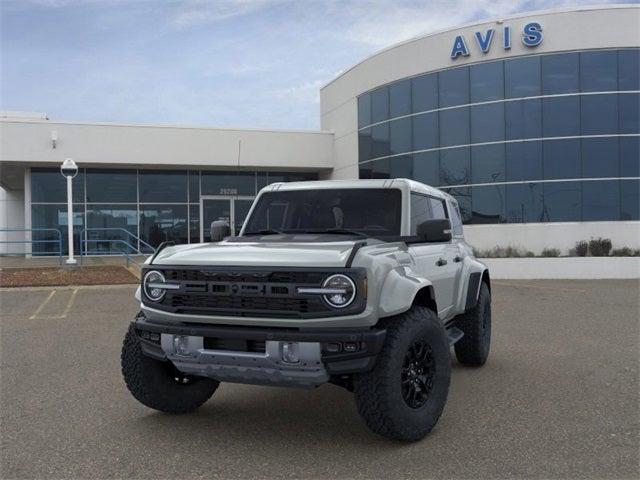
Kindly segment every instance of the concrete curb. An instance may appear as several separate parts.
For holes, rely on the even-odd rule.
[[[556,258],[484,258],[478,259],[489,267],[491,279],[640,279],[640,257],[558,257]]]

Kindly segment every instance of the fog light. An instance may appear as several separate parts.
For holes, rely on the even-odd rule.
[[[347,352],[355,352],[358,350],[358,346],[357,343],[348,342],[344,344],[344,350]]]
[[[282,346],[282,360],[287,363],[297,363],[300,361],[299,348],[299,344],[296,342],[285,342]]]
[[[189,348],[189,337],[181,335],[175,335],[173,340],[174,350],[177,355],[186,356],[190,355]]]
[[[341,350],[341,344],[339,343],[329,343],[325,345],[325,350],[330,353],[339,353]]]

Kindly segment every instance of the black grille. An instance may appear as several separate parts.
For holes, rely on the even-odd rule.
[[[230,338],[218,338],[204,337],[203,345],[204,349],[211,350],[236,351],[239,352],[265,353],[266,349],[266,342],[263,340],[249,340]]]
[[[329,275],[337,273],[348,273],[356,283],[360,292],[363,291],[365,273],[363,269],[343,269],[281,270],[277,269],[260,271],[240,268],[220,267],[170,267],[162,270],[167,282],[180,284],[180,290],[167,290],[164,299],[159,303],[150,303],[151,307],[182,314],[231,316],[240,317],[313,318],[358,313],[364,309],[367,299],[359,295],[355,302],[343,310],[336,310],[327,305],[320,295],[301,295],[296,292],[298,287],[320,287],[322,283]]]

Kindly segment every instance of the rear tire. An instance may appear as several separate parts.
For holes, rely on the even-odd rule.
[[[143,354],[138,336],[131,325],[124,339],[121,357],[122,373],[128,389],[137,400],[147,407],[167,413],[178,414],[191,412],[206,402],[213,394],[219,386],[219,382],[211,379],[187,376],[178,372],[170,361],[163,362],[151,358]]]
[[[393,439],[407,441],[418,441],[431,431],[437,422],[445,406],[450,382],[451,362],[448,339],[440,320],[434,312],[422,306],[413,306],[410,310],[388,320],[385,343],[372,371],[354,376],[354,390],[357,409],[368,427],[377,434]]]
[[[487,283],[481,282],[480,291],[477,303],[474,307],[459,317],[459,320],[456,325],[461,329],[464,335],[455,345],[454,347],[457,360],[462,364],[470,366],[480,366],[484,365],[488,357],[490,351],[491,335],[491,296]]]

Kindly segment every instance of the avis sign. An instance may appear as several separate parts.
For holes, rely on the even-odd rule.
[[[535,47],[541,43],[543,39],[542,28],[541,24],[537,22],[531,22],[524,25],[521,36],[521,40],[524,45],[528,47]],[[492,28],[485,32],[479,31],[474,33],[475,40],[481,52],[488,53],[494,40],[496,34],[496,30]],[[457,35],[454,41],[450,57],[454,60],[461,56],[466,57],[470,55],[470,51],[463,35]],[[512,39],[512,31],[510,26],[504,26],[502,30],[502,49],[507,50],[511,49]]]

